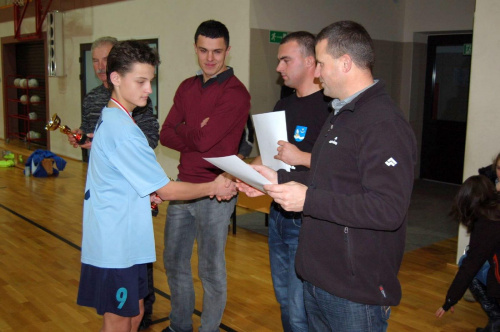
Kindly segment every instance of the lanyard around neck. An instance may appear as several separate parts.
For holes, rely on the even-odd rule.
[[[132,120],[135,124],[135,121],[131,115],[123,105],[115,99],[114,98],[110,98],[111,101],[115,103],[118,107],[119,108],[125,112]]]

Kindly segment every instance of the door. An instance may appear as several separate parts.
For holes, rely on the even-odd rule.
[[[472,34],[460,34],[462,35],[428,36],[427,64],[422,139],[421,166],[420,172],[421,178],[450,183],[462,184],[464,157],[469,91],[472,39]]]

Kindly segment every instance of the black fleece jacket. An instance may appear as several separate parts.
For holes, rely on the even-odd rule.
[[[414,133],[398,108],[385,91],[383,82],[379,81],[342,108],[337,115],[332,114],[327,120],[313,148],[310,171],[289,173],[278,171],[278,183],[297,181],[308,186],[303,211],[303,220],[296,257],[296,270],[303,279],[330,293],[354,302],[373,305],[398,305],[401,297],[401,288],[397,276],[404,252],[407,215],[413,184],[417,149]]]

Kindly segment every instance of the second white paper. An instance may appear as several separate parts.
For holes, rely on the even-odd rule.
[[[266,184],[270,184],[272,183],[262,175],[255,170],[249,165],[235,155],[232,155],[224,157],[208,158],[203,158],[209,162],[228,173],[232,175],[253,187],[265,193],[263,186]]]
[[[267,166],[275,170],[284,169],[290,172],[290,166],[282,161],[274,158],[277,153],[278,144],[276,143],[280,140],[288,141],[285,111],[277,111],[275,112],[271,112],[253,115],[252,116],[258,142],[263,165]]]

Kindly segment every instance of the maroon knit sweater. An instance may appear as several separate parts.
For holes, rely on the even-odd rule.
[[[203,159],[205,157],[220,157],[236,154],[241,136],[248,117],[250,106],[250,96],[244,85],[234,76],[233,69],[229,69],[204,83],[201,75],[189,78],[182,82],[176,92],[173,105],[162,126],[160,133],[160,143],[165,146],[180,152],[179,179],[186,182],[201,183],[214,180],[222,171]],[[201,128],[202,121],[209,117],[208,122]]]

